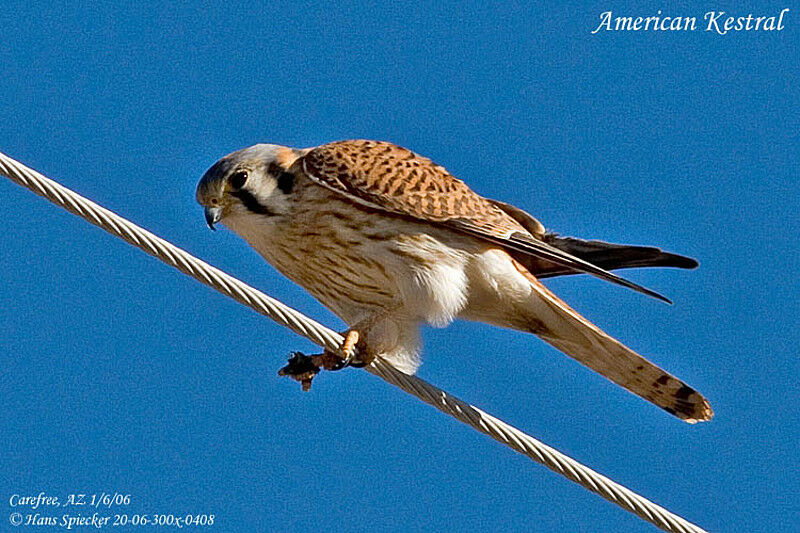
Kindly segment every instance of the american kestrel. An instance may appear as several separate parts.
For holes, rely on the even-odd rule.
[[[302,149],[262,143],[230,154],[215,163],[198,182],[197,197],[210,227],[220,221],[243,238],[275,268],[305,289],[350,326],[344,351],[348,353],[356,340],[360,360],[368,362],[378,354],[405,373],[414,373],[420,364],[420,324],[445,326],[458,317],[532,333],[617,384],[689,422],[710,420],[714,412],[701,394],[600,330],[548,290],[539,279],[583,272],[667,301],[663,296],[608,271],[621,268],[659,266],[694,268],[697,261],[650,247],[626,246],[559,236],[549,232],[533,216],[510,204],[482,197],[428,158],[387,142],[351,140]]]

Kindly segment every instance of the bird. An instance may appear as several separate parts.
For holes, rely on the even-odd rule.
[[[705,396],[601,330],[550,291],[540,280],[561,275],[588,274],[667,302],[668,298],[610,271],[635,267],[696,268],[697,260],[651,247],[622,245],[564,236],[547,230],[536,218],[511,204],[481,196],[433,160],[387,141],[347,140],[301,149],[272,144],[257,144],[226,155],[208,169],[197,184],[196,197],[211,230],[219,222],[238,235],[279,272],[302,287],[348,325],[341,351],[346,365],[357,352],[357,362],[368,365],[377,355],[408,375],[416,372],[421,362],[420,326],[427,324],[442,328],[459,318],[531,333],[618,385],[689,423],[710,420],[714,414]]]

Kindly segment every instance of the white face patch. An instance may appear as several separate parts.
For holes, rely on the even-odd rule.
[[[290,214],[291,209],[294,199],[291,191],[288,193],[284,192],[279,185],[279,178],[270,174],[259,171],[252,178],[252,182],[246,184],[245,189],[249,189],[251,193],[259,203],[268,209],[273,215],[282,216]]]
[[[260,170],[253,171],[245,184],[244,189],[250,193],[257,200],[263,205],[267,206],[275,200],[271,197],[275,194],[280,194],[277,185],[277,179],[271,175],[259,169]]]

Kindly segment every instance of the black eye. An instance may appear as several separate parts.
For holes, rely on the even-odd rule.
[[[244,185],[248,177],[248,173],[246,171],[240,170],[231,175],[229,182],[231,186],[235,189],[241,189]]]

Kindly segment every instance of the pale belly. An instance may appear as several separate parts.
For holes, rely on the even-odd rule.
[[[429,322],[435,325],[446,325],[457,315],[466,303],[468,283],[465,271],[473,245],[471,240],[427,225],[359,210],[344,205],[344,210],[328,209],[284,218],[279,222],[254,224],[252,220],[231,220],[230,228],[246,239],[267,261],[288,278],[300,285],[351,326],[386,315],[408,322]]]

